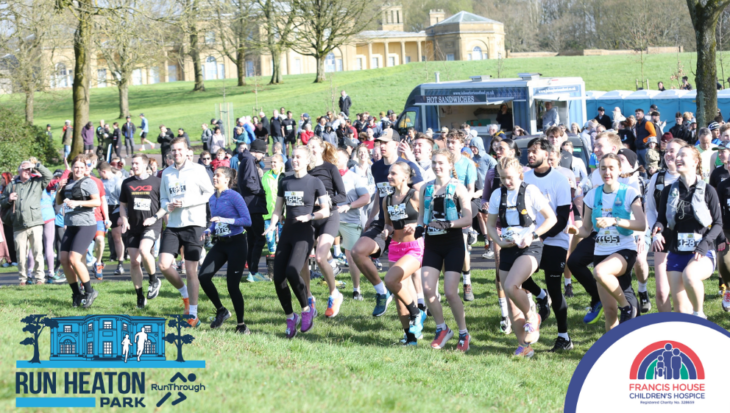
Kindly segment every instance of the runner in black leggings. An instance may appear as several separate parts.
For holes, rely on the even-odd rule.
[[[251,334],[243,320],[244,314],[244,300],[240,290],[240,282],[245,267],[247,255],[247,242],[244,227],[251,227],[251,217],[242,196],[237,192],[230,189],[231,185],[236,182],[236,173],[233,169],[226,167],[218,167],[213,178],[213,184],[216,191],[209,200],[211,219],[212,224],[205,232],[201,240],[207,235],[213,233],[217,239],[216,243],[206,256],[200,271],[199,279],[202,288],[216,308],[216,318],[211,324],[211,328],[219,328],[225,320],[232,315],[222,304],[216,288],[212,281],[212,276],[228,261],[228,267],[226,276],[228,291],[232,301],[237,318],[236,333]]]
[[[286,337],[293,338],[297,333],[296,329],[301,320],[301,333],[307,332],[312,328],[314,315],[307,302],[307,289],[300,274],[314,243],[314,230],[309,221],[325,219],[330,215],[330,201],[322,181],[308,174],[307,169],[310,159],[309,149],[305,147],[298,147],[293,152],[291,160],[294,175],[283,178],[279,183],[277,199],[271,222],[264,235],[276,229],[286,202],[286,219],[277,248],[274,266],[274,281],[277,294],[287,318]],[[287,281],[291,286],[302,308],[301,319],[293,310],[291,303],[291,294]],[[315,201],[319,202],[321,209],[313,214]]]

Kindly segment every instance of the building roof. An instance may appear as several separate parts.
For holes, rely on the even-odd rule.
[[[410,37],[425,37],[426,35],[425,31],[417,32],[389,31],[381,30],[368,30],[368,31],[359,32],[359,36],[367,38],[387,38]]]
[[[458,23],[463,24],[467,24],[498,23],[502,23],[497,21],[480,16],[474,14],[466,11],[461,11],[450,17],[438,23],[434,26],[449,24]]]

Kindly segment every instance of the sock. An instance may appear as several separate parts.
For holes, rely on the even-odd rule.
[[[138,299],[140,299],[144,297],[143,293],[143,289],[141,287],[139,288],[135,288],[136,296],[137,294]]]
[[[507,299],[505,298],[499,298],[499,304],[502,318],[503,317],[508,317],[508,312]]]
[[[157,277],[156,273],[151,273],[153,274],[149,274],[149,282],[151,283],[155,283],[157,281]]]
[[[468,334],[468,330],[467,329],[461,330],[460,328],[459,333],[460,335],[464,334]]]
[[[425,312],[427,311],[427,307],[426,307],[425,303],[420,303],[419,302],[418,307],[421,311]]]
[[[83,284],[86,294],[92,293],[93,289],[91,285],[91,281],[86,281],[88,282],[84,282]]]
[[[535,298],[539,299],[544,299],[546,297],[546,293],[545,289],[541,289],[541,290],[540,294]]]
[[[197,313],[198,305],[192,305],[191,303],[189,314],[195,317],[197,317]]]
[[[564,283],[567,287],[567,285],[571,285],[572,283],[572,278],[566,278],[564,279]]]
[[[337,244],[332,247],[334,247],[334,251],[333,255],[339,257],[341,254],[342,256],[341,248],[339,244]]]
[[[333,298],[340,296],[342,294],[337,290],[339,289],[335,288],[331,295],[329,296]]]
[[[118,265],[122,265],[123,264],[123,260],[118,260]]]
[[[638,291],[644,293],[642,292],[647,292],[647,283],[638,282]]]
[[[81,295],[79,287],[78,282],[74,282],[76,283],[71,283],[69,284],[71,289],[72,289],[73,294]]]
[[[424,295],[422,292],[417,294],[417,298],[418,304],[419,306],[424,305],[425,307],[425,302]]]
[[[375,290],[377,294],[386,294],[386,289],[383,282],[378,283],[380,284],[374,285]]]
[[[406,337],[406,342],[412,342],[417,341],[417,339],[414,334],[410,333],[409,330],[410,329],[404,329]]]
[[[706,318],[706,317],[703,311],[695,311],[694,310],[693,315],[701,317]]]
[[[466,285],[470,285],[471,283],[470,271],[464,271],[463,273],[462,271],[463,280],[463,284]]]
[[[568,341],[570,341],[570,337],[569,339],[568,333],[558,333],[558,337],[561,337]]]
[[[295,318],[295,314],[293,313],[292,312],[291,316],[287,317],[287,320],[293,320]]]
[[[353,292],[361,292],[360,287],[354,287],[353,290]]]
[[[188,298],[189,298],[187,287],[186,285],[182,285],[184,286],[178,289],[179,293],[180,292],[183,299]]]
[[[408,309],[411,318],[414,319],[420,315],[420,311],[414,302],[412,302],[404,306]]]
[[[446,330],[448,329],[446,324],[444,322],[443,324],[439,324],[436,326],[438,330],[439,329]]]

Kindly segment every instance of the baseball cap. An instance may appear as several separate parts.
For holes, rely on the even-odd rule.
[[[51,124],[48,124],[45,126],[50,127],[51,127]]]
[[[381,136],[376,138],[375,141],[388,142],[395,141],[393,142],[398,142],[400,141],[400,137],[399,133],[395,130],[391,128],[384,130]]]
[[[597,110],[600,111],[604,111],[605,113],[605,111],[604,107],[600,106],[599,106]]]
[[[712,131],[712,130],[716,130],[720,128],[720,126],[718,122],[712,122],[708,125],[708,129]]]
[[[266,153],[267,145],[265,141],[261,139],[255,139],[251,144],[250,152]]]
[[[730,141],[723,141],[715,147],[712,148],[713,151],[728,150],[730,150]]]

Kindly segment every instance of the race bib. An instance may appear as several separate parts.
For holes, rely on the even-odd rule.
[[[287,206],[304,206],[303,199],[304,191],[285,191],[285,198]]]
[[[406,219],[408,216],[406,212],[406,206],[403,202],[402,204],[388,206],[388,211],[391,221],[395,221],[399,220]]]
[[[508,241],[514,241],[516,233],[515,228],[512,227],[502,228],[502,236],[503,240]]]
[[[135,198],[134,203],[134,208],[132,209],[139,211],[150,211],[151,209],[151,199]]]
[[[446,230],[442,229],[435,228],[429,225],[427,228],[427,235],[432,236],[446,234]],[[433,221],[444,221],[446,220],[440,219],[434,219]]]
[[[231,234],[230,228],[229,228],[228,224],[220,222],[216,224],[215,230],[216,236],[227,236]]]
[[[620,237],[618,231],[615,227],[607,227],[609,228],[600,229],[597,234],[596,239],[596,244],[606,247],[618,247],[620,243]]]
[[[688,252],[693,252],[702,240],[702,236],[698,234],[690,233],[677,233],[677,247],[679,251]]]
[[[168,184],[168,194],[174,198],[179,198],[184,197],[186,190],[186,185],[180,181],[176,181],[170,180]]]
[[[387,182],[380,182],[382,183],[377,183],[376,185],[378,189],[380,198],[382,199],[391,194],[395,191],[394,190],[391,185]]]
[[[287,131],[291,131],[292,129],[292,125],[286,125],[286,129]]]

